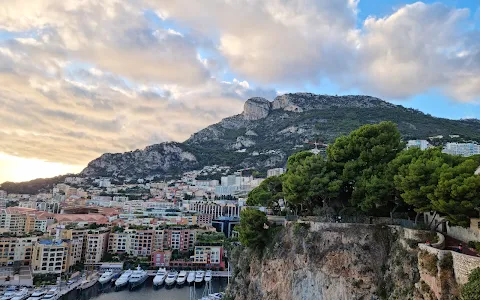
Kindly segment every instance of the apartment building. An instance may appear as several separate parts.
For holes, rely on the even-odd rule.
[[[68,269],[68,256],[69,246],[68,242],[60,240],[41,240],[36,242],[33,248],[32,269],[33,273],[40,274],[53,273],[60,274]]]
[[[31,232],[36,231],[41,232],[45,232],[47,231],[48,221],[47,217],[43,216],[38,216],[34,214],[28,214],[26,215],[25,226],[25,232]]]
[[[153,230],[135,230],[134,234],[133,235],[132,246],[131,244],[132,251],[131,251],[134,256],[147,256],[151,255],[151,254],[154,249],[153,250],[155,239],[154,240],[155,231]]]
[[[467,157],[473,155],[480,154],[480,145],[479,145],[472,143],[447,143],[444,148],[442,152],[447,153],[453,155],[459,155]]]
[[[207,266],[220,266],[222,263],[223,251],[223,247],[221,246],[195,246],[194,257],[194,262],[200,264],[204,264]]]
[[[195,242],[196,235],[196,231],[194,230],[187,229],[183,227],[174,227],[169,229],[167,232],[167,238],[168,244],[171,249],[176,249],[180,251],[186,251],[193,250]]]
[[[107,251],[110,231],[110,229],[105,227],[100,228],[88,230],[86,235],[85,242],[85,258],[84,260],[86,265],[92,264],[96,264],[100,263],[102,259],[105,252]]]
[[[113,253],[129,253],[131,248],[132,237],[132,233],[128,232],[112,232],[114,233],[110,233],[108,247],[108,252]]]
[[[425,150],[432,146],[431,145],[427,140],[409,140],[407,143],[406,148],[409,149],[414,148],[418,148],[422,150]]]
[[[25,237],[21,238],[13,237],[0,237],[0,266],[5,266],[13,264],[13,262],[18,261],[25,265],[30,265],[32,258],[33,246],[37,241],[38,237]]]
[[[67,239],[71,242],[69,244],[68,259],[68,265],[71,266],[83,261],[85,253],[84,252],[86,239],[87,231],[82,229],[68,229],[66,230],[62,230],[61,234],[63,239]]]
[[[267,170],[267,177],[278,176],[279,176],[285,173],[285,169],[283,168],[275,168]]]
[[[22,264],[26,265],[30,265],[32,260],[33,250],[34,244],[38,241],[38,237],[24,237],[20,238],[16,238],[14,250],[14,261],[18,261],[22,262]]]

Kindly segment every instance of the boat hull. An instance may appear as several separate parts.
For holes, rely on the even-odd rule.
[[[147,275],[143,277],[139,280],[131,282],[129,282],[129,289],[132,290],[139,287],[145,282],[148,277],[148,275]]]

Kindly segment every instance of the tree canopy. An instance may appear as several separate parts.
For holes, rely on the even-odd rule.
[[[265,213],[253,208],[247,208],[242,210],[240,214],[240,224],[236,226],[239,233],[239,239],[242,244],[250,248],[263,249],[266,243],[268,236],[268,229],[263,226],[269,222]]]

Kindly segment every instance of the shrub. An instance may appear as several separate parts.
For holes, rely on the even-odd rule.
[[[421,267],[425,269],[429,275],[430,274],[432,276],[436,276],[438,271],[437,266],[438,259],[436,255],[428,253],[427,251],[421,251],[419,255],[420,257],[420,261]]]
[[[464,300],[480,300],[480,268],[476,268],[478,269],[473,270],[471,274],[469,276],[469,281],[462,287],[461,294],[461,299]]]
[[[452,270],[453,268],[453,257],[451,253],[449,253],[446,255],[440,260],[439,265],[441,269],[448,270]]]

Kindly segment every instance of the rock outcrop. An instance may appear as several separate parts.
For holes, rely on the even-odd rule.
[[[423,299],[415,285],[420,281],[417,258],[418,249],[410,248],[408,241],[422,240],[414,231],[397,227],[375,225],[325,223],[314,223],[309,227],[305,225],[289,225],[276,236],[261,256],[249,250],[238,248],[233,249],[233,274],[228,291],[229,296],[236,300],[321,300],[380,299]]]
[[[243,113],[242,113],[245,120],[258,120],[267,117],[270,112],[271,107],[271,103],[267,99],[259,97],[255,97],[247,100],[244,105],[244,109]]]

